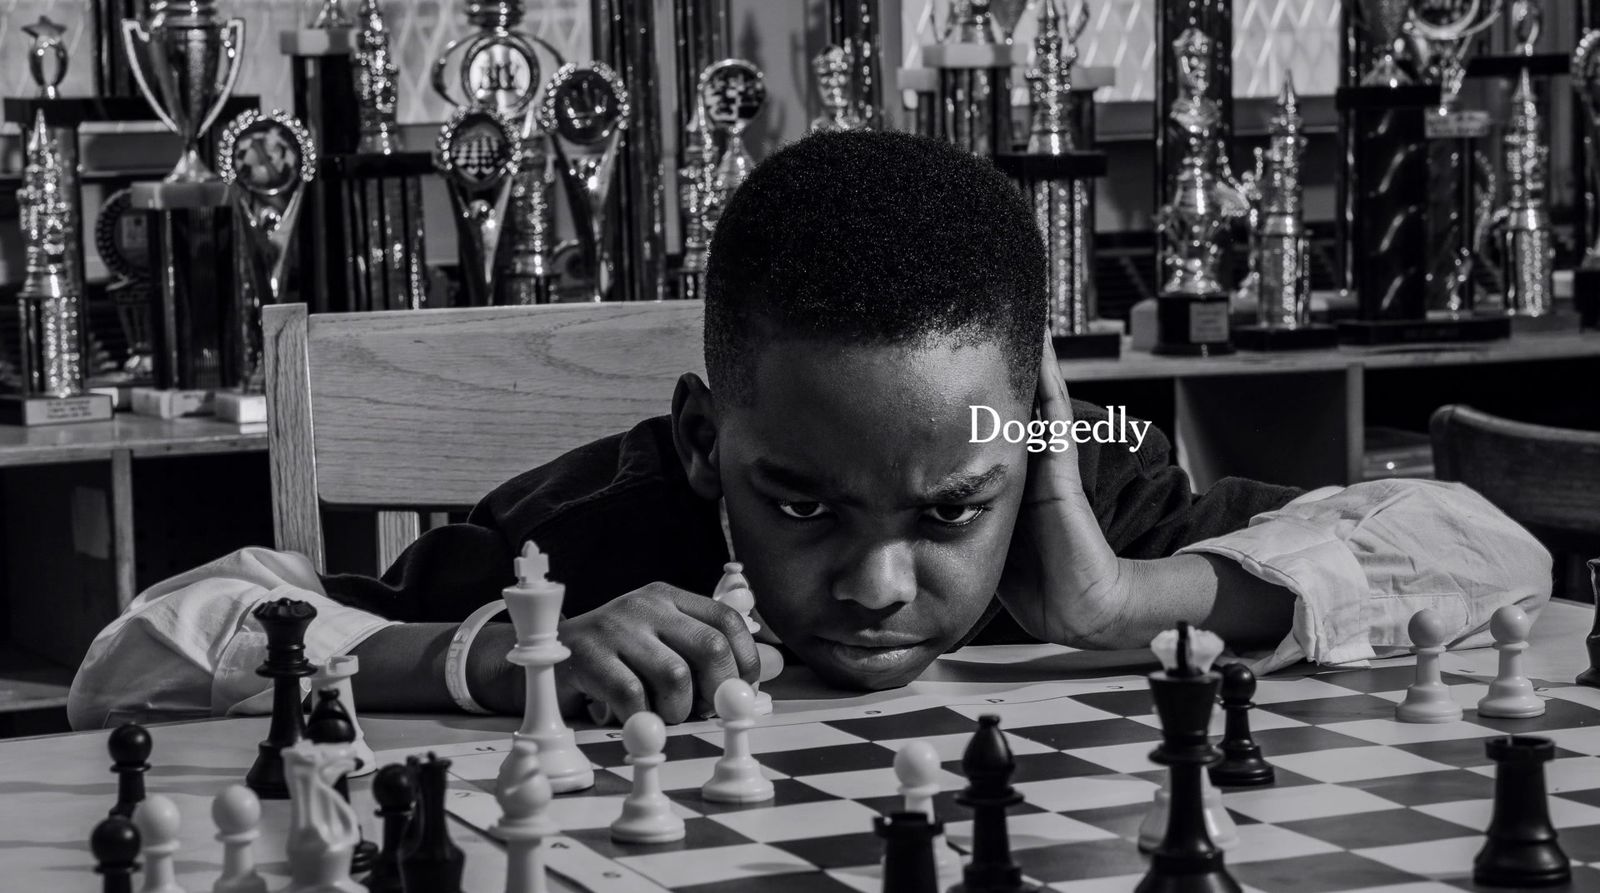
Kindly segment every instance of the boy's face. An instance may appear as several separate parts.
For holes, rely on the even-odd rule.
[[[755,369],[753,406],[718,408],[714,458],[738,556],[756,594],[759,612],[778,637],[826,680],[844,686],[882,688],[906,684],[970,630],[989,604],[999,579],[1025,483],[1026,452],[1003,439],[971,444],[970,405],[990,405],[1005,419],[1029,420],[1031,406],[1014,397],[999,344],[958,345],[951,339],[926,347],[852,346],[781,340],[764,351]]]

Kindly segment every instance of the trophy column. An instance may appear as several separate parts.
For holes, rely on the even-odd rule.
[[[1600,327],[1600,200],[1596,200],[1600,193],[1600,30],[1588,30],[1581,39],[1571,58],[1572,83],[1582,109],[1576,112],[1575,119],[1581,122],[1582,135],[1577,156],[1583,160],[1584,174],[1579,181],[1580,234],[1585,250],[1573,277],[1574,305],[1579,314],[1581,327]],[[1587,4],[1580,4],[1580,8],[1587,9]]]
[[[617,159],[618,174],[616,226],[602,237],[611,240],[610,255],[617,267],[613,300],[661,300],[665,295],[665,201],[662,178],[662,153],[658,86],[654,63],[654,0],[590,0],[595,58],[607,63],[620,80],[624,92],[631,100]]]
[[[326,27],[280,31],[279,51],[290,58],[294,95],[294,115],[318,135],[321,151],[332,157],[355,151],[357,138],[357,115],[351,59],[354,48],[354,29],[342,21]],[[339,183],[330,178],[319,178],[307,184],[304,197],[306,224],[298,233],[297,293],[316,312],[355,310],[345,284],[354,246],[349,245],[339,200]]]
[[[989,0],[956,0],[950,11],[949,37],[946,41],[923,46],[923,65],[937,72],[936,116],[938,136],[975,154],[986,156],[1013,151],[1010,91],[1012,69],[1027,62],[1027,47],[999,42],[989,10]]]

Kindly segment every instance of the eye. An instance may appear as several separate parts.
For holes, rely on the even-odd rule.
[[[968,505],[949,504],[929,507],[926,511],[926,516],[942,524],[955,527],[964,526],[971,523],[989,509],[988,505]]]
[[[777,501],[775,506],[788,517],[798,520],[815,520],[826,516],[832,512],[821,502],[800,501]]]

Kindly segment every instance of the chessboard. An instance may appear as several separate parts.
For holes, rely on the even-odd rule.
[[[749,807],[704,802],[699,792],[721,750],[722,733],[713,722],[671,728],[660,779],[687,827],[685,840],[667,845],[628,845],[612,842],[608,829],[631,785],[619,730],[579,730],[576,740],[597,770],[593,789],[556,798],[550,816],[563,833],[549,842],[548,867],[563,879],[593,893],[760,891],[880,891],[883,841],[872,832],[872,817],[900,808],[892,759],[906,741],[925,739],[939,752],[945,776],[934,805],[952,846],[965,853],[971,842],[971,815],[955,799],[962,785],[960,757],[982,714],[998,715],[1017,763],[1013,783],[1026,802],[1012,811],[1009,826],[1014,857],[1028,878],[1060,893],[1132,891],[1149,864],[1134,840],[1166,771],[1149,761],[1160,730],[1144,675],[1042,683],[974,696],[913,693],[860,705],[776,713],[750,732],[752,750],[775,785],[775,799]],[[1545,715],[1519,720],[1481,718],[1471,709],[1487,688],[1480,680],[1446,672],[1443,678],[1466,711],[1460,722],[1399,724],[1393,714],[1415,672],[1409,665],[1260,680],[1250,721],[1257,741],[1277,771],[1275,785],[1248,789],[1222,788],[1222,802],[1238,826],[1239,842],[1225,854],[1229,871],[1246,889],[1274,893],[1471,891],[1472,862],[1490,819],[1495,767],[1485,754],[1485,739],[1516,733],[1550,738],[1557,758],[1546,766],[1550,813],[1574,869],[1570,890],[1600,890],[1600,689],[1541,684]],[[381,751],[382,763],[429,751],[453,761],[448,810],[484,834],[500,817],[493,783],[509,741]],[[1216,710],[1213,734],[1222,734],[1222,710]]]

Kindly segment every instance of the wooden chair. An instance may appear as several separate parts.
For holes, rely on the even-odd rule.
[[[385,568],[422,530],[418,513],[468,509],[499,484],[587,442],[628,429],[647,417],[668,413],[676,380],[687,370],[703,373],[702,306],[699,302],[581,304],[310,315],[303,303],[264,308],[265,368],[276,547],[305,553],[319,571],[327,568],[323,508],[377,510],[379,569]]]
[[[1588,586],[1582,560],[1600,555],[1600,432],[1558,428],[1503,419],[1462,405],[1447,405],[1436,410],[1429,421],[1437,479],[1462,482],[1473,488],[1512,518],[1530,529],[1557,553],[1567,553],[1566,568],[1559,564],[1568,596],[1586,598]]]

